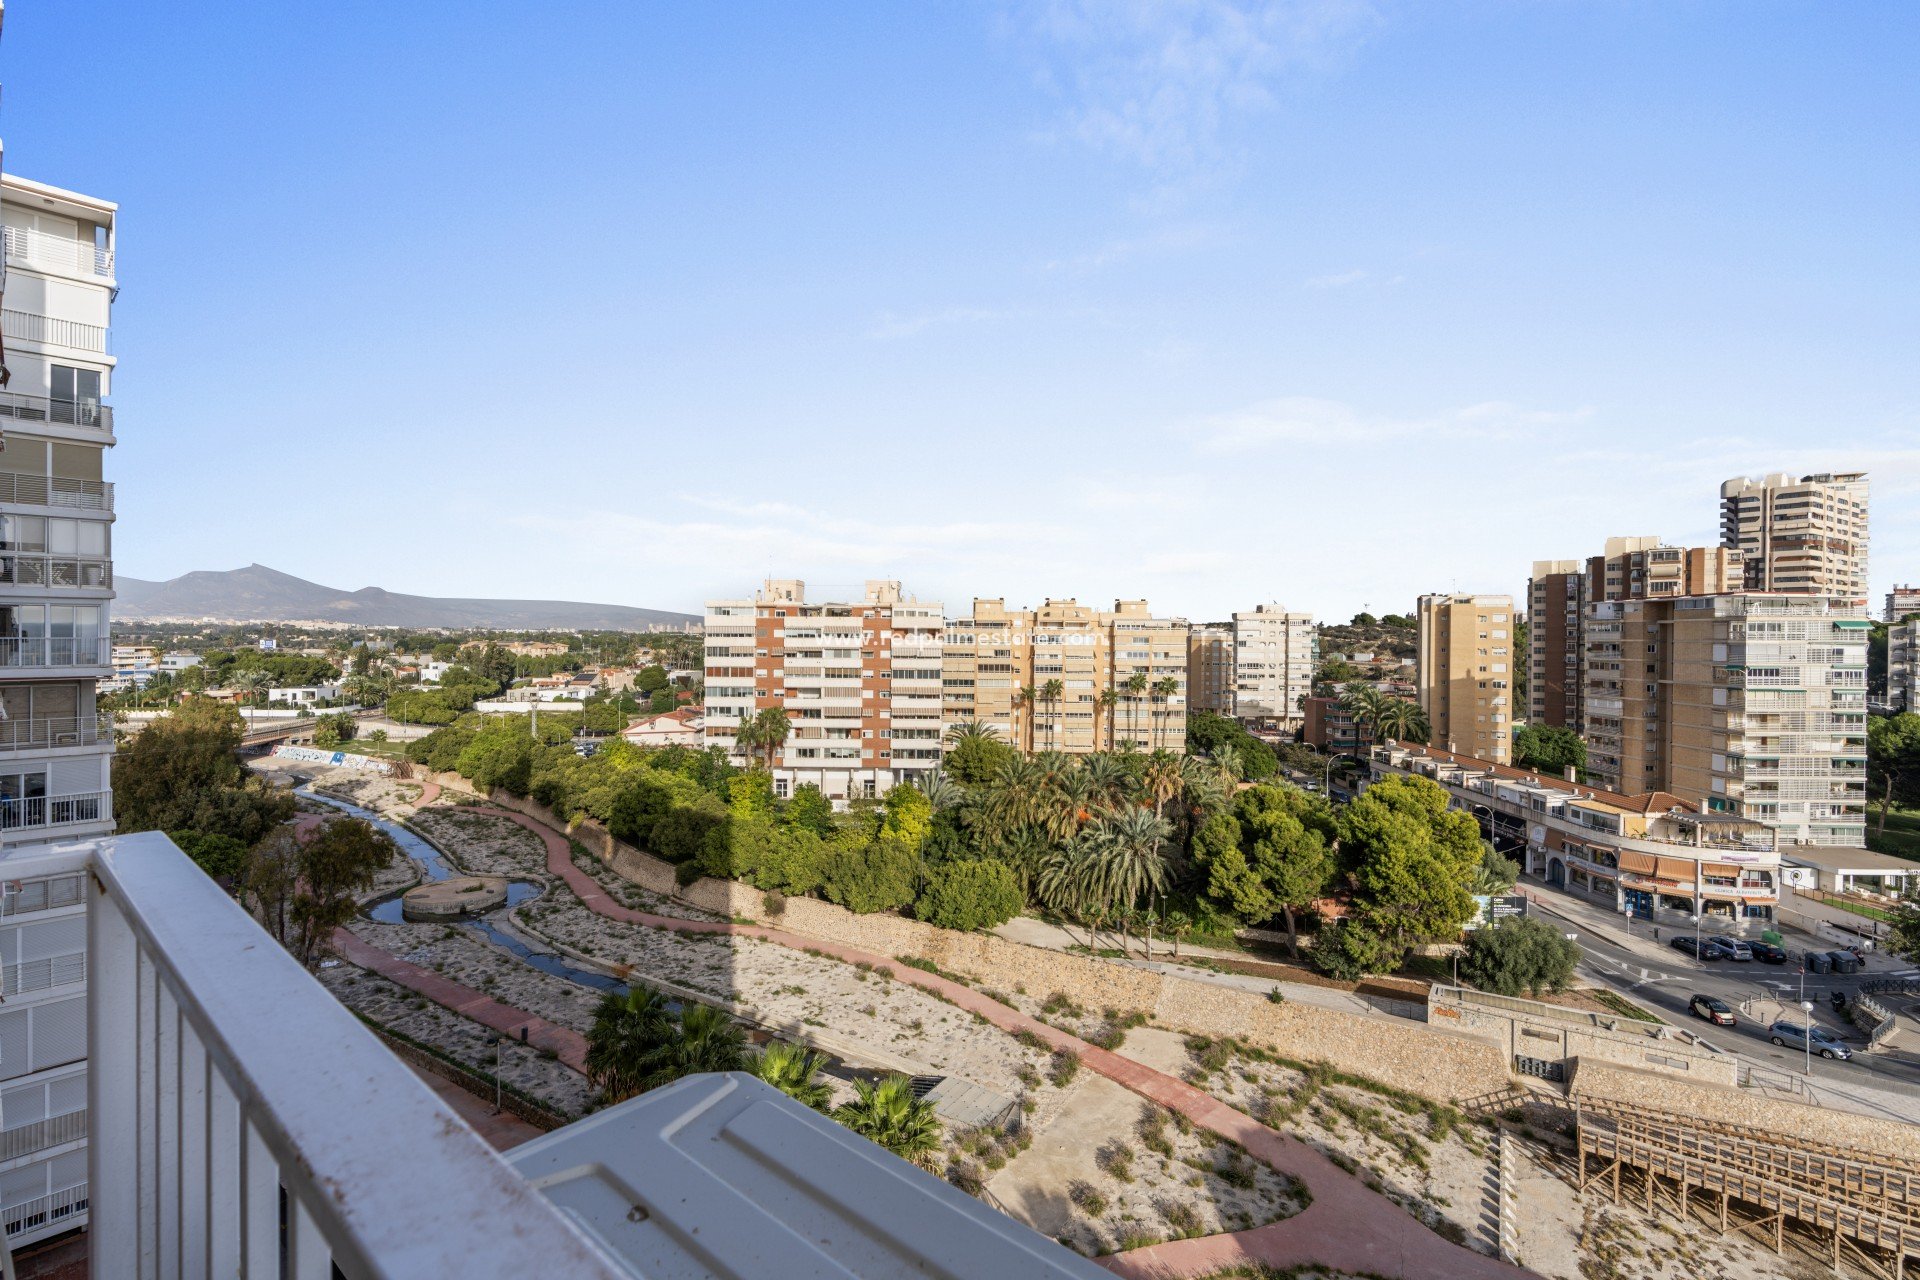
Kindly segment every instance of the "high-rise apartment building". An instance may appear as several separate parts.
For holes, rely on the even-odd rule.
[[[1505,595],[1428,594],[1419,598],[1417,613],[1417,695],[1430,723],[1430,742],[1447,750],[1502,764],[1510,762],[1513,727],[1512,683],[1519,656],[1514,651],[1512,598]]]
[[[1860,845],[1864,842],[1867,620],[1861,600],[1795,594],[1747,593],[1597,603],[1590,608],[1586,644],[1589,767],[1597,784],[1617,792],[1665,791],[1697,801],[1705,812],[1729,813],[1767,824],[1785,844]]]
[[[0,324],[10,382],[0,393],[0,861],[30,862],[56,845],[112,833],[110,720],[96,708],[96,683],[111,675],[110,633],[112,488],[104,479],[104,453],[115,441],[107,397],[115,364],[107,343],[115,281],[115,204],[10,176],[0,183],[0,211],[4,216],[4,307]],[[85,874],[41,875],[0,870],[0,960],[5,976],[0,1033],[0,1214],[13,1247],[87,1222],[87,919]]]
[[[1290,612],[1279,603],[1266,603],[1248,611],[1237,611],[1233,617],[1234,691],[1232,714],[1241,721],[1291,733],[1303,723],[1305,700],[1310,694],[1318,650],[1317,631],[1310,613]]]
[[[1578,730],[1581,723],[1580,694],[1580,633],[1586,598],[1586,564],[1580,560],[1535,561],[1527,588],[1528,628],[1528,693],[1527,720],[1534,724]]]
[[[1888,680],[1885,698],[1885,710],[1891,713],[1920,711],[1920,617],[1911,620],[1896,622],[1888,627]]]
[[[1743,552],[1723,547],[1670,547],[1655,536],[1608,538],[1603,553],[1582,561],[1536,561],[1528,590],[1529,624],[1529,719],[1536,723],[1582,731],[1584,724],[1582,657],[1587,604],[1599,601],[1705,595],[1743,589]]]
[[[1731,479],[1722,485],[1722,545],[1744,552],[1745,586],[1751,590],[1794,592],[1865,601],[1868,597],[1868,480],[1865,472],[1811,474],[1796,479],[1786,474]]]
[[[1009,610],[1002,599],[975,599],[970,616],[948,620],[943,677],[946,723],[983,722],[1008,742],[1028,751],[1054,750],[1078,754],[1133,745],[1143,750],[1184,751],[1190,626],[1185,620],[1155,617],[1144,600],[1118,601],[1110,613],[1066,600],[1050,600],[1038,610]]]
[[[1897,585],[1886,595],[1885,602],[1884,621],[1896,624],[1912,614],[1920,613],[1920,587],[1905,585]]]
[[[762,758],[767,748],[738,745],[735,734],[745,716],[780,707],[790,720],[790,737],[772,749],[774,788],[782,797],[809,783],[835,801],[881,796],[894,785],[937,767],[941,756],[941,666],[944,626],[942,605],[906,597],[897,581],[869,581],[859,602],[808,603],[801,581],[769,579],[753,599],[709,601],[705,610],[705,740],[747,759]]]
[[[1191,710],[1204,711],[1230,716],[1234,709],[1234,627],[1232,623],[1217,622],[1192,625],[1189,635],[1187,675],[1188,705]]]

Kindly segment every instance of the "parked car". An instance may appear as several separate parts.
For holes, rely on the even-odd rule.
[[[1776,944],[1764,942],[1754,942],[1748,944],[1753,957],[1757,961],[1768,964],[1785,964],[1789,957],[1786,949]]]
[[[1837,949],[1828,953],[1833,972],[1837,974],[1852,974],[1860,971],[1861,963],[1851,950]]]
[[[1748,962],[1754,959],[1752,950],[1747,942],[1724,935],[1715,935],[1708,940],[1726,949],[1731,959],[1742,962]]]
[[[1836,1035],[1816,1025],[1811,1031],[1811,1052],[1828,1059],[1848,1060],[1852,1054]],[[1769,1029],[1770,1041],[1773,1045],[1805,1050],[1808,1046],[1808,1032],[1804,1026],[1783,1020],[1772,1024]]]
[[[1694,994],[1689,1002],[1688,1009],[1690,1013],[1716,1024],[1730,1027],[1736,1025],[1736,1018],[1731,1008],[1723,1000],[1704,994]]]
[[[1730,958],[1732,953],[1729,948],[1710,938],[1697,940],[1690,935],[1673,938],[1670,944],[1673,948],[1698,959],[1707,962]]]
[[[1815,974],[1827,974],[1832,972],[1833,964],[1829,953],[1824,952],[1808,951],[1805,955],[1805,967],[1807,972]]]

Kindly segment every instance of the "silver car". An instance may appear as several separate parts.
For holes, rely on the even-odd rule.
[[[1729,936],[1715,935],[1709,940],[1722,946],[1729,954],[1730,958],[1736,961],[1751,962],[1754,957],[1750,945],[1746,942]]]
[[[1808,1046],[1808,1031],[1802,1025],[1783,1020],[1774,1023],[1768,1028],[1771,1044],[1805,1050]],[[1823,1028],[1816,1026],[1811,1031],[1811,1052],[1827,1059],[1848,1060],[1852,1054],[1837,1037]]]

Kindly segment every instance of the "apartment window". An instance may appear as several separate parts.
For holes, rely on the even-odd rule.
[[[75,368],[56,364],[50,368],[52,415],[55,421],[71,423],[90,424],[97,420],[101,395],[101,373],[96,370]]]

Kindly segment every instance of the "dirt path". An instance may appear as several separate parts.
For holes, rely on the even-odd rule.
[[[1255,1158],[1302,1181],[1314,1197],[1311,1206],[1291,1218],[1243,1232],[1173,1241],[1100,1259],[1101,1264],[1118,1275],[1148,1280],[1204,1276],[1235,1264],[1256,1261],[1280,1268],[1314,1264],[1335,1270],[1423,1280],[1509,1280],[1525,1272],[1444,1240],[1306,1144],[1267,1127],[1213,1097],[1159,1071],[1095,1047],[959,984],[920,970],[899,965],[893,979],[921,987],[1013,1034],[1029,1031],[1055,1048],[1074,1051],[1084,1066],[1139,1095],[1185,1115],[1197,1125],[1240,1144]],[[799,950],[813,950],[849,963],[894,966],[897,958],[766,927],[661,916],[631,909],[611,898],[591,876],[574,866],[568,838],[528,816],[489,805],[474,809],[510,819],[541,838],[547,849],[547,867],[593,912],[617,921],[683,933],[750,937]]]

